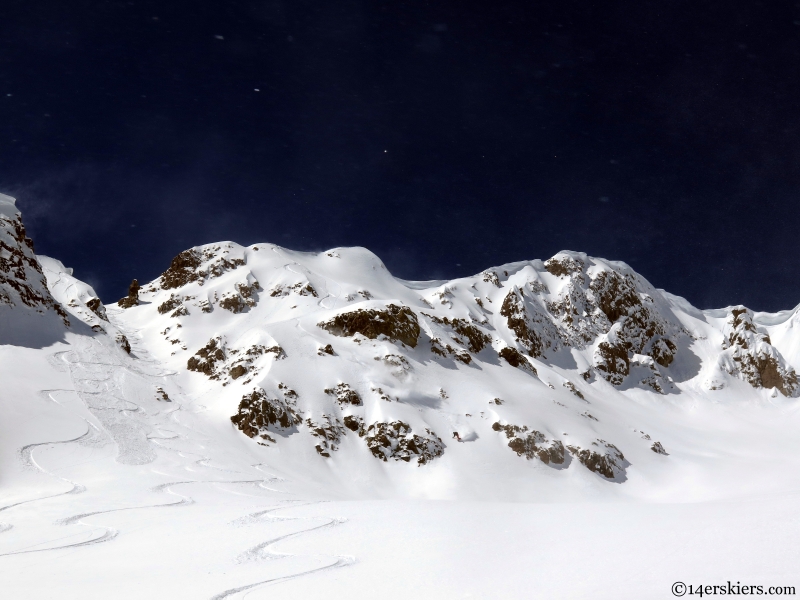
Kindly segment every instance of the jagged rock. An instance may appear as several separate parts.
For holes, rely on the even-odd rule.
[[[512,366],[530,371],[535,375],[537,375],[537,370],[527,360],[521,353],[514,348],[508,347],[503,347],[498,353],[499,356],[505,360]]]
[[[583,270],[585,266],[583,262],[569,256],[557,255],[545,261],[544,265],[547,271],[553,275],[559,277],[567,276],[574,273],[579,273]]]
[[[420,333],[420,329],[416,314],[407,307],[389,304],[385,310],[367,309],[362,309],[338,314],[330,320],[318,323],[319,327],[334,335],[344,337],[351,337],[358,333],[370,339],[374,339],[383,334],[392,341],[399,341],[411,347],[416,347]]]
[[[564,381],[563,386],[579,398],[581,399],[585,399],[585,397],[577,388],[573,383],[569,381]]]
[[[220,379],[217,370],[217,364],[226,360],[226,355],[222,343],[221,338],[217,338],[213,338],[202,348],[197,351],[194,356],[190,357],[187,362],[187,369],[191,371],[202,373],[212,379]]]
[[[302,420],[295,411],[294,406],[284,399],[272,398],[261,388],[257,388],[249,394],[245,394],[240,402],[237,413],[231,417],[231,421],[246,435],[251,438],[259,435],[265,440],[270,438],[264,435],[271,428],[286,430],[302,422]]]
[[[249,307],[245,300],[237,293],[223,297],[219,302],[219,306],[224,309],[236,314],[243,312]]]
[[[242,365],[238,365],[234,367],[229,371],[231,379],[235,380],[244,375],[247,374],[248,370],[246,366]]]
[[[172,289],[182,287],[191,282],[199,280],[201,278],[196,270],[202,263],[200,253],[194,250],[185,250],[177,255],[171,262],[170,267],[161,275],[160,284],[163,289]]]
[[[651,449],[653,452],[664,455],[668,455],[668,454],[661,443],[657,441],[652,444]]]
[[[159,387],[158,387],[156,391],[158,396],[160,396],[156,398],[161,401],[170,402],[171,402],[171,400],[166,392],[163,388]]]
[[[457,348],[453,348],[450,344],[442,342],[443,341],[437,338],[432,338],[430,343],[431,345],[431,350],[433,353],[443,357],[452,356],[457,360],[465,364],[471,364],[472,359],[471,355],[465,351]]]
[[[304,296],[319,297],[317,292],[310,283],[304,283],[300,282],[292,285],[278,285],[270,290],[270,297],[284,297],[293,293],[300,296]]]
[[[545,325],[547,319],[538,311],[531,315],[525,304],[519,291],[515,289],[507,294],[501,307],[500,315],[506,318],[507,327],[516,335],[516,340],[526,348],[530,356],[535,357],[542,356],[545,347],[545,343],[537,325]]]
[[[409,425],[401,421],[383,422],[374,423],[364,429],[363,424],[356,421],[351,421],[351,426],[358,423],[360,436],[365,438],[367,445],[373,456],[387,462],[390,458],[397,461],[401,460],[407,462],[416,456],[418,466],[421,466],[440,456],[444,453],[444,445],[441,439],[429,429],[425,429],[426,436],[421,436],[413,433]]]
[[[129,287],[129,292],[127,296],[121,299],[117,303],[119,307],[126,309],[135,306],[139,305],[139,294],[140,286],[137,279],[133,279]]]
[[[311,435],[319,439],[318,443],[315,447],[316,451],[322,456],[327,458],[330,457],[330,452],[337,450],[342,437],[344,436],[346,432],[342,422],[335,417],[328,415],[322,415],[323,423],[317,423],[308,418],[305,423],[309,428]]]
[[[16,209],[14,199],[0,193],[0,308],[5,307],[10,308],[14,307],[30,309],[34,312],[43,315],[54,313],[65,327],[69,326],[68,314],[53,297],[48,289],[44,274],[35,254],[33,241],[27,237],[20,213]],[[4,340],[6,332],[0,331],[0,344]]]
[[[331,355],[331,356],[335,355],[333,348],[331,344],[328,344],[324,346],[319,348],[317,352],[319,356]]]
[[[159,305],[157,309],[160,314],[165,314],[183,305],[183,301],[180,296],[176,296],[175,294],[171,294],[169,298]]]
[[[95,314],[101,319],[108,322],[108,319],[105,308],[99,298],[91,298],[86,302],[86,306]]]
[[[630,362],[628,352],[626,348],[619,344],[613,344],[606,342],[601,342],[595,351],[594,356],[594,361],[595,367],[607,381],[615,385],[621,385],[625,378],[630,373]]]
[[[122,334],[118,334],[116,337],[117,344],[127,353],[130,354],[131,352],[131,347],[129,341],[126,336]]]
[[[354,405],[359,406],[363,405],[362,399],[356,391],[351,389],[347,383],[340,383],[335,386],[324,390],[325,393],[336,397],[337,402],[342,405]]]
[[[600,452],[588,449],[583,449],[577,446],[568,445],[567,448],[579,461],[591,471],[599,474],[608,479],[615,479],[619,476],[624,475],[626,469],[629,464],[617,447],[600,439],[592,444],[601,448]]]
[[[359,434],[362,438],[364,434],[364,422],[362,418],[358,416],[353,415],[349,415],[344,417],[343,422],[345,427]]]
[[[476,326],[465,319],[445,317],[441,318],[423,313],[435,323],[450,328],[453,332],[452,338],[459,344],[467,346],[471,352],[478,353],[491,343],[492,339],[490,335],[486,333]]]
[[[196,249],[185,250],[177,255],[172,261],[169,268],[160,276],[160,287],[165,290],[179,288],[196,281],[202,284],[207,278],[214,278],[245,264],[244,258],[234,258],[230,259],[225,255],[229,251],[219,246],[204,247],[202,252]],[[199,268],[205,264],[205,269]]]
[[[483,281],[491,283],[499,288],[502,287],[497,274],[493,271],[486,271],[482,274],[483,278]]]
[[[496,421],[492,426],[493,430],[504,433],[509,441],[508,446],[519,456],[524,456],[529,460],[537,458],[546,464],[563,464],[565,455],[563,442],[556,440],[548,441],[545,435],[535,430],[531,430],[526,426],[519,426],[511,424],[504,425]]]
[[[748,309],[740,306],[732,309],[728,316],[723,332],[723,354],[720,360],[724,370],[743,379],[756,388],[776,388],[785,396],[795,396],[800,388],[796,371],[785,360],[772,343],[766,332],[759,331],[753,320],[752,312]]]
[[[663,367],[668,367],[672,363],[677,350],[675,343],[671,340],[667,339],[657,339],[653,341],[649,354],[655,361],[658,364]]]

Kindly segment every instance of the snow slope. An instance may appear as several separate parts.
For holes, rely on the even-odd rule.
[[[445,282],[407,282],[394,278],[376,256],[364,248],[339,248],[316,254],[294,252],[269,244],[215,243],[181,252],[161,277],[136,289],[118,305],[103,306],[92,289],[55,259],[35,256],[12,200],[1,197],[3,249],[0,320],[0,586],[17,598],[110,598],[361,597],[476,598],[588,598],[669,597],[672,582],[719,584],[734,578],[758,585],[796,585],[798,464],[798,309],[772,315],[737,307],[705,312],[653,286],[624,264],[564,251],[549,260],[504,264],[472,277]],[[31,289],[32,306],[24,301],[19,289]]]

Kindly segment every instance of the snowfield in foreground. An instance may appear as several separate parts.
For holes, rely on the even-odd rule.
[[[0,590],[8,598],[670,598],[672,584],[800,586],[799,456],[800,308],[775,314],[758,313],[741,306],[704,312],[650,284],[624,264],[564,251],[548,260],[512,263],[454,281],[410,282],[395,279],[376,256],[363,248],[340,248],[317,254],[293,252],[273,245],[212,244],[183,251],[153,282],[132,285],[129,296],[108,306],[57,260],[36,255],[12,199],[0,195]]]

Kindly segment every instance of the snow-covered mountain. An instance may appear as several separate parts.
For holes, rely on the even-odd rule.
[[[213,394],[215,404],[252,441],[268,448],[296,437],[328,459],[351,437],[345,452],[362,460],[405,461],[424,466],[443,456],[458,441],[493,448],[500,439],[510,449],[503,460],[534,459],[555,470],[584,467],[610,480],[625,481],[627,467],[647,449],[666,457],[665,444],[621,423],[626,421],[608,410],[628,397],[663,397],[706,393],[710,401],[721,400],[732,390],[758,401],[798,395],[797,373],[780,351],[793,352],[791,337],[779,334],[778,346],[772,345],[770,332],[787,329],[771,315],[760,319],[743,306],[704,314],[677,298],[656,289],[626,265],[565,251],[549,259],[502,265],[471,277],[444,282],[405,282],[392,277],[378,257],[363,248],[338,248],[317,254],[293,252],[267,243],[244,247],[226,242],[188,249],[177,256],[162,276],[121,301],[114,320],[138,331],[150,355],[180,374],[181,386],[190,394]],[[102,327],[97,316],[85,310],[75,316]]]
[[[35,255],[12,199],[0,196],[0,372],[3,384],[0,448],[6,496],[0,504],[0,558],[112,541],[120,527],[92,527],[78,543],[62,544],[51,525],[86,525],[84,517],[140,507],[203,504],[194,526],[245,509],[228,495],[278,494],[297,499],[430,499],[535,502],[614,500],[629,502],[699,502],[792,491],[800,453],[797,435],[800,350],[800,308],[775,314],[756,313],[742,306],[703,311],[651,284],[625,264],[565,251],[548,259],[511,263],[453,281],[415,282],[394,278],[377,256],[363,248],[338,248],[318,253],[296,252],[265,243],[245,247],[226,241],[180,252],[157,280],[140,285],[134,280],[127,297],[104,306],[94,291],[57,260]],[[42,501],[61,502],[57,520],[19,528],[7,515]],[[213,483],[218,494],[166,503],[158,495],[197,482]],[[273,557],[262,543],[239,555],[232,540],[229,552],[241,564]],[[246,593],[222,575],[210,584],[227,590],[219,598]],[[273,580],[246,569],[236,576],[257,586]],[[353,559],[337,555],[328,567],[349,565]],[[194,572],[187,561],[183,583]],[[236,537],[225,528],[219,539]],[[33,459],[34,449],[48,459]]]

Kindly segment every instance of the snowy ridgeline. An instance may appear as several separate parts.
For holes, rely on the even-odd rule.
[[[654,432],[650,419],[626,414],[631,403],[663,407],[685,402],[792,403],[800,388],[794,366],[800,358],[800,335],[792,335],[800,313],[756,314],[743,307],[701,312],[682,299],[656,289],[624,264],[564,251],[546,261],[517,262],[490,269],[475,276],[444,282],[407,282],[394,278],[376,256],[364,248],[339,248],[317,254],[294,252],[267,243],[244,247],[227,242],[193,248],[178,255],[160,278],[144,285],[132,284],[129,296],[105,308],[92,289],[54,259],[33,256],[17,213],[5,206],[2,313],[7,321],[25,310],[65,313],[131,354],[131,341],[175,376],[152,393],[160,401],[203,398],[217,420],[230,422],[268,457],[280,445],[301,460],[328,460],[344,452],[346,464],[399,461],[426,468],[462,443],[474,447],[469,453],[499,462],[533,461],[556,472],[584,468],[607,480],[625,482],[630,465],[663,463],[676,448]],[[16,299],[15,274],[20,285],[29,283],[34,292]],[[44,272],[49,290],[35,287]]]

